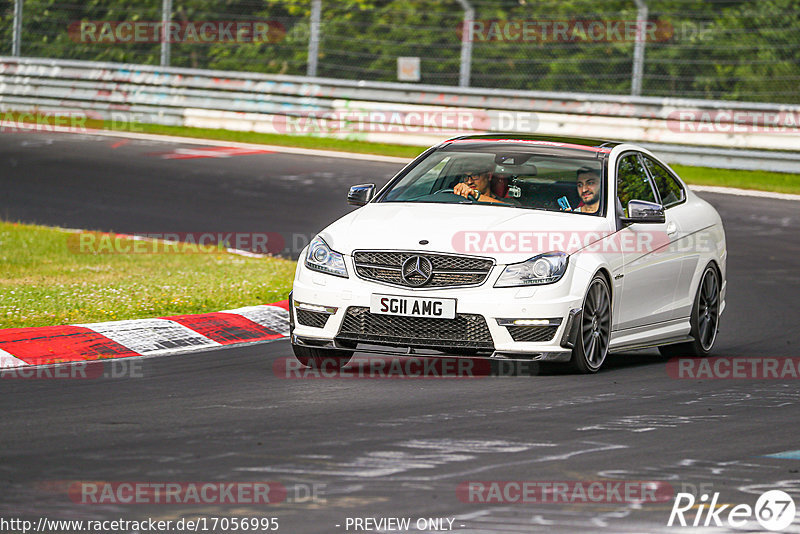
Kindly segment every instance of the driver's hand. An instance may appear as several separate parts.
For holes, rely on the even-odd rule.
[[[454,194],[463,196],[466,198],[477,198],[476,195],[477,191],[473,189],[467,184],[462,182],[455,185],[454,188]]]

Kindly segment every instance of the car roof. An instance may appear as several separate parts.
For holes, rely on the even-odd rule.
[[[608,155],[615,146],[622,144],[621,142],[600,139],[559,136],[554,136],[508,133],[492,133],[488,134],[465,135],[446,140],[442,145],[453,143],[517,143],[535,146],[584,150]]]

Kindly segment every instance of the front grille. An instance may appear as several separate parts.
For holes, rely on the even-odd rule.
[[[441,287],[453,287],[473,285],[479,285],[485,281],[494,263],[491,259],[453,255],[424,253],[409,251],[398,252],[388,251],[356,251],[354,255],[356,274],[362,278],[382,283],[407,287],[422,287],[426,288]],[[403,280],[401,271],[405,260],[416,256],[420,256],[430,261],[432,269],[432,274],[429,281],[420,285],[412,285]]]
[[[372,314],[367,307],[349,307],[336,340],[343,341],[446,350],[456,348],[464,348],[478,350],[493,350],[494,346],[487,324],[483,316],[475,314],[458,314],[455,319],[441,319]]]
[[[296,312],[297,322],[301,325],[319,328],[324,328],[330,315],[326,313],[317,312],[299,309],[295,309]]]
[[[507,328],[514,341],[519,342],[547,342],[552,340],[560,326],[556,325],[554,326],[507,326]]]

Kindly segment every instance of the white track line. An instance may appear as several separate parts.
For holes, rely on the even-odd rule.
[[[772,192],[734,188],[714,186],[690,185],[689,187],[694,191],[699,192],[703,192],[727,194],[741,196],[757,197],[774,199],[800,201],[800,195],[783,193]]]

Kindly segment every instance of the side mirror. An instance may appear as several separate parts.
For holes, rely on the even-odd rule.
[[[621,217],[621,222],[625,224],[642,223],[657,224],[665,222],[665,215],[663,206],[657,203],[639,200],[630,200],[628,204],[628,217]]]
[[[359,185],[355,185],[350,188],[347,198],[348,204],[359,206],[362,206],[369,202],[373,198],[375,190],[375,184],[361,184]]]

